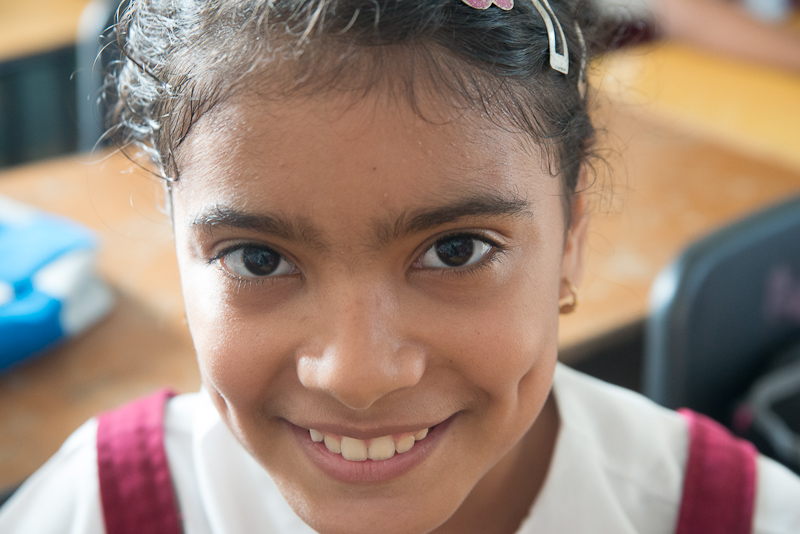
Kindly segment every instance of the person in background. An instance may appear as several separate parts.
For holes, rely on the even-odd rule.
[[[786,0],[596,0],[595,4],[602,19],[610,26],[645,24],[655,37],[680,41],[732,57],[794,72],[800,74],[800,29],[786,24],[793,13],[793,6]]]

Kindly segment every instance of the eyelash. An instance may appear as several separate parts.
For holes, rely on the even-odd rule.
[[[468,238],[480,241],[490,246],[492,250],[487,253],[485,257],[473,264],[465,267],[437,268],[422,268],[423,270],[436,272],[441,276],[460,276],[475,275],[491,267],[493,263],[500,260],[508,251],[508,249],[496,241],[481,233],[473,232],[456,231],[451,233],[445,234],[437,237],[426,245],[421,255],[418,256],[414,263],[419,261],[432,247],[443,241],[456,238]]]
[[[206,261],[210,265],[218,263],[223,274],[235,283],[235,291],[237,294],[244,289],[249,289],[252,287],[276,282],[281,277],[277,276],[256,276],[250,277],[242,276],[238,276],[222,266],[221,263],[224,258],[238,251],[249,247],[258,248],[266,248],[273,251],[281,256],[286,261],[290,261],[294,266],[294,263],[287,259],[284,254],[274,249],[273,247],[258,243],[246,242],[229,246],[220,251],[214,256]]]
[[[475,263],[464,267],[434,268],[421,267],[420,270],[433,271],[442,276],[464,276],[477,274],[491,267],[492,263],[499,261],[509,250],[495,240],[477,232],[454,232],[438,236],[424,248],[422,254],[418,255],[414,263],[418,263],[431,248],[444,241],[457,238],[466,238],[478,240],[490,246],[491,250],[482,258]],[[252,286],[274,282],[282,276],[257,276],[249,277],[236,275],[220,265],[220,270],[229,278],[237,284],[235,289],[237,293]],[[226,257],[238,251],[248,247],[260,248],[267,248],[279,254],[284,260],[294,264],[281,253],[273,248],[261,244],[244,242],[232,245],[220,251],[214,256],[206,261],[208,265],[219,263]]]

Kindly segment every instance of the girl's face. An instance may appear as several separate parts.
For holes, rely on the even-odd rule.
[[[200,119],[177,155],[182,174],[173,192],[176,243],[188,318],[205,385],[234,436],[266,468],[296,512],[319,532],[427,532],[447,522],[493,520],[515,498],[527,510],[545,473],[557,430],[557,415],[549,394],[556,360],[558,305],[563,276],[580,281],[583,222],[566,234],[561,185],[513,134],[501,131],[467,112],[447,117],[442,104],[432,102],[425,121],[407,105],[376,94],[354,103],[350,96],[270,101],[253,92],[239,94]],[[577,203],[573,220],[581,218],[581,202]]]

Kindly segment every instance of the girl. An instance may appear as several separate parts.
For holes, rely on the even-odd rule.
[[[584,86],[588,11],[564,2],[489,0],[134,0],[118,25],[124,57],[114,78],[119,99],[113,111],[126,138],[146,148],[166,181],[188,319],[203,378],[203,392],[170,400],[164,413],[158,397],[84,425],[9,504],[0,518],[2,532],[362,533],[676,532],[686,521],[682,495],[691,448],[685,420],[634,395],[596,382],[557,365],[558,314],[576,307],[587,230],[586,167],[593,139]],[[721,494],[732,509],[713,523],[731,532],[795,532],[800,529],[800,483],[782,467],[759,457],[756,476],[745,468],[748,449],[702,424],[737,460],[729,471],[744,477]]]

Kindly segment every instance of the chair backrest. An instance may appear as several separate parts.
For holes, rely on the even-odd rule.
[[[668,408],[688,407],[728,424],[732,404],[742,395],[768,362],[769,356],[800,336],[800,196],[765,210],[714,233],[690,246],[677,260],[659,275],[651,291],[651,310],[646,327],[644,365],[644,394]]]

